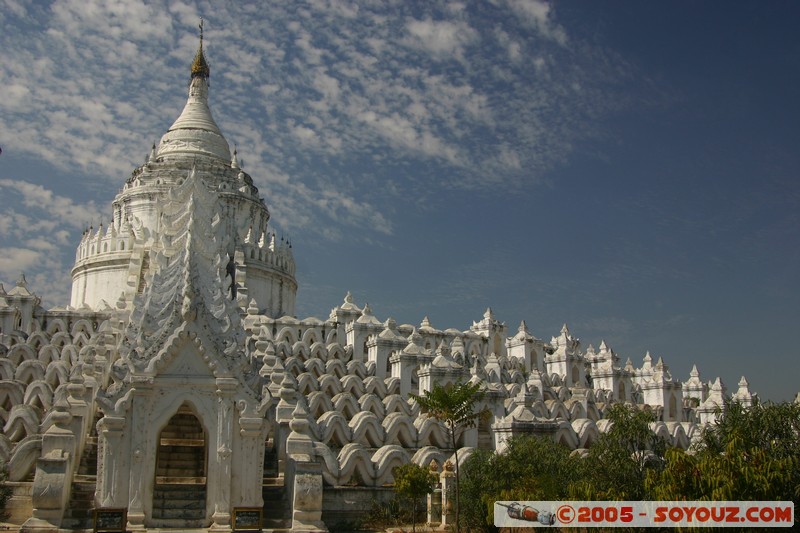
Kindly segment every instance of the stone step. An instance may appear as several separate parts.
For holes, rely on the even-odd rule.
[[[192,520],[203,519],[205,516],[205,505],[198,509],[180,509],[172,507],[156,507],[154,504],[152,517],[155,519],[179,519]]]
[[[204,461],[199,461],[195,459],[177,458],[163,458],[163,460],[159,460],[158,468],[190,468],[196,470],[203,470]]]
[[[160,446],[174,446],[197,447],[205,447],[205,441],[203,437],[191,436],[178,436],[169,438],[161,437],[160,440]]]
[[[194,480],[195,483],[204,483],[205,465],[205,446],[192,446],[193,441],[186,439],[178,439],[179,445],[165,445],[166,440],[162,439],[159,450],[156,471],[157,482],[162,483],[180,482],[185,483]]]
[[[97,465],[97,437],[93,438],[89,437],[84,447],[83,453],[81,456],[77,473],[84,475],[96,475]]]
[[[159,527],[179,527],[184,528],[191,527],[188,522],[195,521],[201,521],[205,518],[206,500],[206,485],[188,484],[160,484],[157,477],[157,483],[154,489],[153,498],[153,508],[152,515],[154,520],[181,521],[180,523],[166,523]]]
[[[190,500],[205,497],[206,489],[206,485],[197,483],[173,483],[165,484],[157,483],[153,495],[163,499],[179,499]]]
[[[159,463],[172,462],[196,463],[205,464],[205,455],[202,448],[197,448],[198,452],[193,452],[189,453],[185,452],[164,452],[159,454],[158,461]]]
[[[204,439],[205,435],[203,431],[192,428],[187,428],[174,431],[167,429],[161,432],[160,438],[177,439],[187,438],[190,439]]]
[[[156,470],[156,476],[191,477],[202,477],[204,473],[202,467],[198,467],[198,465],[193,464],[187,465],[183,465],[167,464],[169,465],[159,466]]]
[[[197,426],[197,424],[183,423],[177,424],[171,423],[161,431],[163,435],[168,433],[175,434],[187,433],[188,432],[193,433],[197,433],[201,434],[204,432],[202,428]]]
[[[265,448],[264,457],[266,462],[269,460],[277,460],[277,449],[273,448]]]
[[[264,495],[264,508],[268,508],[273,509],[278,508],[282,508],[284,502],[283,498],[283,494],[280,494],[279,497],[274,498],[270,498]]]
[[[162,429],[162,432],[174,432],[185,431],[198,432],[202,433],[204,431],[202,427],[198,423],[187,420],[177,420],[173,418],[167,426]]]
[[[262,486],[262,497],[264,502],[262,510],[264,519],[269,519],[278,520],[287,518],[288,511],[285,499],[285,491],[281,480],[281,484],[266,485]]]
[[[190,477],[192,476],[178,476],[174,477],[166,476],[156,476],[156,483],[164,485],[185,486],[190,486],[194,485],[199,486],[205,486],[207,479],[205,476]]]
[[[95,480],[79,479],[76,475],[76,480],[72,483],[70,497],[62,522],[62,528],[77,529],[88,529],[92,528],[93,522],[94,497],[95,487]]]
[[[196,441],[183,439],[179,442],[187,442],[187,445],[178,444],[160,445],[158,452],[160,454],[189,454],[195,456],[204,456],[205,446],[203,445],[192,445]]]
[[[176,500],[187,501],[194,501],[205,497],[204,485],[182,485],[183,489],[174,489],[166,490],[155,489],[153,495],[153,499],[159,501],[169,501]]]
[[[87,530],[91,531],[93,527],[93,516],[89,518],[70,518],[66,517],[62,519],[61,526],[61,530]]]
[[[203,433],[203,428],[199,426],[195,423],[188,422],[184,422],[178,421],[177,424],[174,418],[169,425],[162,429],[162,433],[177,433],[185,431],[196,433]]]
[[[178,437],[189,434],[194,435],[202,435],[206,432],[202,428],[196,424],[170,424],[160,431],[162,435],[177,435]]]
[[[278,500],[272,500],[264,499],[262,510],[264,517],[275,518],[283,518],[290,517],[291,513],[289,507],[288,502],[282,499]]]
[[[265,451],[263,465],[263,478],[269,478],[278,477],[279,473],[279,467],[277,450],[269,448]]]
[[[167,426],[162,430],[162,434],[177,434],[188,433],[203,434],[204,430],[198,423],[194,417],[184,418],[173,417]]]
[[[265,516],[262,521],[262,529],[276,533],[288,533],[292,531],[292,520],[289,518],[268,518]]]
[[[157,469],[157,475],[164,476],[186,476],[193,477],[202,476],[203,472],[203,468],[198,468],[198,465],[190,463],[191,464],[171,464],[164,466],[159,466]]]
[[[163,461],[164,458],[169,458],[191,460],[197,461],[205,458],[205,447],[183,447],[161,446],[158,452],[158,457],[159,461]]]
[[[80,465],[77,474],[78,474],[86,476],[96,476],[96,465],[90,466],[88,466]]]
[[[153,490],[153,494],[159,494],[168,497],[175,494],[198,494],[205,493],[206,489],[205,485],[193,483],[157,483]]]
[[[68,506],[68,509],[83,509],[88,508],[94,505],[94,495],[95,489],[94,485],[87,486],[86,484],[73,483],[71,490],[70,498]]]
[[[188,462],[183,461],[179,462],[166,462],[157,466],[157,472],[162,472],[170,470],[182,470],[191,472],[190,475],[194,476],[203,475],[204,471],[203,464],[198,464],[195,462]]]
[[[173,471],[164,472],[160,471],[156,473],[156,478],[158,483],[170,483],[193,484],[205,484],[205,476],[198,476],[196,472],[189,470],[171,470]]]
[[[160,434],[160,438],[165,439],[198,439],[202,440],[204,437],[204,433],[201,431],[196,431],[189,429],[185,430],[175,431],[169,431],[165,430]]]
[[[69,503],[67,508],[67,512],[79,510],[85,510],[94,508],[95,504],[93,498],[86,500],[79,500],[71,499]]]
[[[158,503],[159,508],[163,506],[162,504],[169,504],[170,508],[181,509],[200,509],[205,508],[205,502],[204,493],[200,495],[184,495],[186,499],[180,498],[159,498],[154,494],[153,503],[155,507]]]
[[[96,489],[96,485],[94,480],[81,481],[75,480],[72,485],[72,492],[89,492],[93,493]]]
[[[177,470],[190,471],[192,476],[203,475],[203,464],[199,465],[195,462],[183,462],[170,462],[166,464],[160,465],[157,467],[157,471],[164,471]]]
[[[194,426],[198,424],[196,417],[188,410],[182,409],[172,417],[170,421],[172,423],[184,423],[191,422]]]
[[[93,519],[94,506],[93,504],[87,508],[81,509],[77,509],[71,507],[65,511],[64,517],[78,520]]]
[[[204,506],[205,502],[205,493],[176,493],[171,496],[165,496],[157,494],[154,494],[153,499],[153,505],[161,507],[172,507],[173,505],[180,508],[200,508]],[[197,501],[203,504],[204,505],[197,505]]]
[[[205,491],[205,481],[189,482],[176,482],[172,483],[157,481],[154,491],[169,492],[177,492],[189,490]]]
[[[190,529],[202,529],[208,526],[205,519],[193,519],[189,520],[185,519],[172,519],[162,518],[156,519],[154,518],[152,522],[152,528],[185,530]]]
[[[165,496],[157,494],[154,494],[153,499],[154,506],[164,507],[165,506],[180,508],[202,508],[205,504],[205,493],[176,493],[171,496]]]

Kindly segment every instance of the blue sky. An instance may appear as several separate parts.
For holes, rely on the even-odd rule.
[[[0,279],[8,290],[22,270],[46,307],[68,304],[69,272],[83,227],[110,218],[110,200],[183,108],[200,15],[206,19],[206,50],[211,69],[211,105],[217,122],[264,194],[278,232],[291,238],[298,264],[298,316],[325,317],[350,289],[359,305],[369,302],[377,316],[417,325],[427,314],[435,327],[465,329],[490,306],[513,332],[524,318],[535,335],[548,341],[566,321],[584,347],[604,340],[623,358],[639,366],[646,351],[664,358],[674,375],[685,381],[694,362],[705,381],[720,376],[733,393],[742,374],[763,399],[788,400],[796,394],[800,282],[800,147],[798,89],[800,78],[800,4],[793,2],[665,2],[489,0],[482,2],[339,1],[263,2],[30,2],[0,0],[0,82]]]

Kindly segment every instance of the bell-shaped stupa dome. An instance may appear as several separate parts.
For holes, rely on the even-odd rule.
[[[230,147],[213,118],[208,103],[208,81],[210,70],[203,51],[202,25],[201,24],[200,45],[191,66],[191,78],[188,100],[181,114],[161,139],[155,156],[160,159],[169,159],[202,156],[214,157],[230,165]]]

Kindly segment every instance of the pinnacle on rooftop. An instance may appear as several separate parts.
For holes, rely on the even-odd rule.
[[[200,39],[199,46],[191,66],[191,78],[201,77],[207,80],[210,76],[210,70],[203,51],[203,21],[202,17],[199,25],[200,33]]]

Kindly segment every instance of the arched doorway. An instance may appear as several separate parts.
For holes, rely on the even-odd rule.
[[[578,367],[577,364],[573,364],[572,368],[571,377],[572,385],[575,386],[583,386],[584,384],[580,382],[580,372]]]
[[[207,439],[205,431],[200,422],[189,406],[185,404],[180,407],[160,433],[156,464],[152,514],[154,525],[162,527],[198,528],[206,526]]]
[[[671,393],[668,405],[669,405],[669,410],[668,415],[664,421],[674,421],[678,420],[678,404],[676,396],[674,393]]]
[[[492,450],[494,447],[494,438],[491,429],[492,419],[488,416],[483,416],[478,418],[478,448]]]

